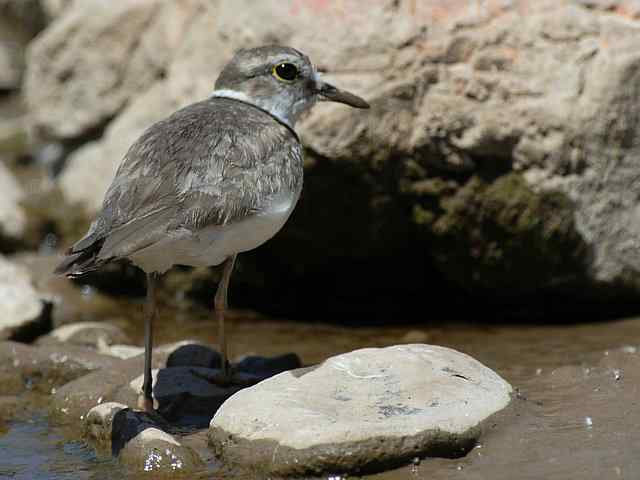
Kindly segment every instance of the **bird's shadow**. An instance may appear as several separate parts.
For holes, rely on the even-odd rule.
[[[153,391],[157,406],[156,411],[152,413],[125,408],[115,414],[111,423],[111,452],[116,457],[127,443],[146,429],[155,428],[173,435],[183,436],[208,428],[212,418],[227,398],[242,389],[282,372],[300,368],[302,365],[298,355],[291,353],[275,357],[248,356],[233,364],[234,381],[226,384],[219,382],[221,374],[221,357],[219,353],[205,345],[195,344],[187,344],[179,347],[168,357],[166,367],[159,370],[156,376]]]

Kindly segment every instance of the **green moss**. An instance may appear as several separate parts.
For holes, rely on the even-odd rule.
[[[575,228],[572,203],[562,194],[557,192],[533,192],[518,173],[509,173],[490,183],[474,176],[454,194],[440,198],[439,204],[431,211],[436,221],[428,221],[430,217],[418,208],[414,208],[414,222],[424,229],[432,241],[432,252],[438,266],[450,279],[467,288],[499,289],[506,294],[530,292],[543,287],[573,282],[582,276],[587,250]]]

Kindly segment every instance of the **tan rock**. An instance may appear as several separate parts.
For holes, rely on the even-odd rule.
[[[444,347],[414,344],[380,348],[368,348],[336,356],[317,366],[283,373],[237,393],[224,403],[211,422],[209,436],[215,452],[223,459],[281,475],[320,474],[330,472],[355,472],[383,468],[405,462],[415,457],[434,455],[460,456],[471,448],[480,435],[480,423],[508,405],[512,387],[498,375],[469,356]]]

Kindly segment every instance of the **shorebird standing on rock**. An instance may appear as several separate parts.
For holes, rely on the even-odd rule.
[[[222,358],[222,380],[232,382],[224,330],[224,319],[229,281],[237,254],[258,247],[277,233],[289,217],[300,195],[303,181],[303,149],[294,128],[296,121],[319,100],[338,102],[358,108],[368,108],[368,104],[360,98],[322,81],[308,57],[293,48],[278,46],[266,46],[239,51],[221,72],[211,98],[188,106],[153,125],[131,146],[106,194],[101,211],[85,236],[71,247],[55,272],[72,278],[94,270],[108,262],[127,258],[144,271],[147,277],[147,298],[145,312],[145,355],[144,378],[139,407],[153,412],[151,365],[153,320],[156,316],[155,290],[158,277],[174,265],[203,266],[223,265],[222,274],[215,296],[215,312],[219,326],[219,341]]]

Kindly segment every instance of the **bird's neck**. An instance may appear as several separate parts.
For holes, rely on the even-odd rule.
[[[294,120],[289,111],[287,111],[282,103],[274,102],[270,99],[268,100],[252,97],[243,92],[227,89],[215,89],[212,94],[212,98],[227,98],[237,100],[254,106],[268,113],[274,117],[279,121],[294,131],[295,118]]]

